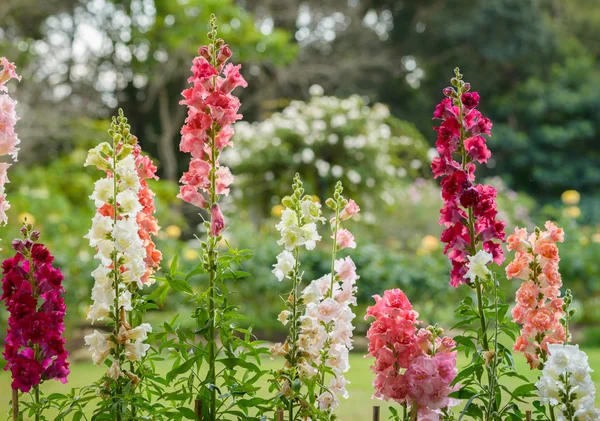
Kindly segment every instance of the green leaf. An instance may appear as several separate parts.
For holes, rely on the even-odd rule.
[[[187,419],[193,420],[197,420],[200,419],[196,416],[195,412],[188,408],[184,407],[180,407],[176,409]]]
[[[167,278],[167,281],[172,288],[178,291],[183,292],[187,294],[192,294],[193,292],[192,288],[191,287],[185,280],[174,278]]]
[[[170,266],[170,273],[171,277],[174,277],[177,272],[178,260],[178,254],[175,254]]]

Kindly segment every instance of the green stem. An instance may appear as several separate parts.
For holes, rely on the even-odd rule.
[[[551,421],[556,421],[555,414],[554,415],[554,410],[553,406],[549,405],[548,404],[549,410]]]
[[[298,334],[297,324],[298,310],[298,298],[299,276],[299,247],[296,247],[294,252],[295,262],[292,293],[293,294],[292,313],[291,339],[290,363],[293,371],[296,367],[296,358]],[[288,415],[290,421],[293,420],[294,395],[292,395],[289,400]],[[297,374],[294,371],[294,376]]]
[[[115,339],[119,336],[120,320],[119,295],[119,276],[118,253],[114,248],[113,263],[114,282],[113,286],[115,293],[114,305],[115,319],[114,337]],[[114,154],[113,167],[113,227],[116,226],[118,219],[118,207],[116,198],[118,189],[117,180],[117,175],[116,171],[117,167],[117,143],[113,136],[113,152]],[[122,350],[120,345],[117,341],[115,344],[115,357],[119,367],[119,372],[121,369],[121,354]],[[121,421],[122,413],[121,403],[118,403],[117,408],[117,421]],[[122,389],[118,378],[117,381],[117,389],[116,387],[117,398],[121,398]]]
[[[39,385],[34,386],[34,392],[36,408],[35,417],[35,421],[40,421],[41,409],[39,408],[40,400],[40,394]]]
[[[214,421],[217,419],[216,412],[216,344],[214,343],[216,319],[215,304],[215,291],[216,269],[217,266],[215,248],[216,248],[216,240],[209,230],[209,315],[210,320],[209,329],[210,340],[209,347],[209,382],[213,385],[210,391],[210,420]],[[216,143],[216,129],[214,121],[211,128],[211,169],[210,176],[211,180],[210,202],[211,208],[217,203],[218,199],[216,191],[217,152]],[[216,32],[212,39],[213,65],[216,69],[217,54],[216,47]],[[216,76],[213,80],[213,87],[216,88]],[[211,211],[211,226],[213,221]]]

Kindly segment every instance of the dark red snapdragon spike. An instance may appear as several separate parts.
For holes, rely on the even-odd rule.
[[[12,243],[17,255],[2,262],[2,297],[9,312],[8,327],[3,355],[7,362],[5,369],[12,372],[12,389],[27,392],[45,380],[56,379],[66,384],[69,371],[68,354],[62,334],[65,330],[64,319],[66,308],[63,297],[64,289],[62,285],[63,277],[61,271],[53,266],[54,258],[44,245],[36,242],[39,238],[39,232],[33,231],[31,225],[27,224],[21,231],[25,240],[16,239]]]
[[[444,251],[452,263],[450,284],[455,287],[469,282],[465,277],[467,270],[468,256],[474,256],[480,248],[491,254],[496,264],[501,264],[504,259],[501,243],[505,240],[505,222],[497,219],[496,191],[492,186],[475,183],[476,163],[483,164],[490,159],[491,153],[486,144],[486,136],[491,136],[492,122],[476,109],[480,101],[478,92],[470,92],[470,84],[464,82],[457,68],[451,86],[443,90],[445,97],[436,107],[432,118],[441,120],[441,124],[433,129],[437,132],[436,149],[439,155],[433,159],[431,166],[434,178],[440,178],[440,183],[444,205],[440,212],[439,224],[445,227],[440,240],[446,244]]]

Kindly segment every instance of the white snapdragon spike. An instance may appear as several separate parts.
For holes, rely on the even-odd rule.
[[[151,329],[149,325],[145,324],[132,328],[127,324],[125,313],[133,310],[135,302],[134,293],[136,288],[140,288],[144,285],[142,281],[147,271],[145,245],[140,236],[140,227],[138,223],[138,215],[144,210],[138,195],[142,186],[134,151],[136,139],[130,135],[126,121],[122,115],[110,125],[114,138],[113,146],[105,142],[89,151],[85,164],[95,166],[107,175],[95,183],[91,198],[98,210],[92,220],[92,226],[85,237],[97,251],[95,257],[99,262],[99,266],[92,272],[95,282],[92,291],[92,304],[87,318],[93,323],[111,318],[119,322],[112,338],[118,335],[117,342],[125,346],[117,349],[109,336],[100,337],[96,332],[86,337],[95,364],[101,365],[113,349],[124,350],[126,358],[132,362],[144,357],[149,346],[143,343]],[[117,366],[110,369],[107,375],[111,378],[118,379],[121,368]],[[118,361],[120,356],[114,356]]]
[[[545,364],[540,378],[536,385],[539,395],[542,404],[554,406],[560,411],[557,415],[557,420],[595,421],[600,420],[600,410],[594,407],[596,389],[590,375],[592,371],[589,365],[587,355],[579,349],[578,345],[570,345],[550,344],[548,346],[549,358]]]

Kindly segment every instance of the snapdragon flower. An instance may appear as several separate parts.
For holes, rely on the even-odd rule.
[[[516,305],[512,311],[513,320],[523,326],[514,346],[514,350],[523,353],[532,369],[540,367],[547,357],[549,344],[562,344],[567,340],[565,327],[559,322],[565,315],[563,308],[564,300],[560,297],[561,293],[562,280],[559,270],[559,258],[557,243],[564,241],[564,231],[548,220],[543,231],[538,228],[530,236],[525,228],[516,228],[514,233],[508,237],[508,250],[516,251],[514,260],[506,267],[507,279],[517,278],[524,281],[516,294]]]
[[[549,357],[545,364],[540,378],[536,385],[539,395],[542,404],[554,407],[560,411],[556,418],[561,421],[597,421],[600,417],[600,410],[594,407],[596,389],[590,375],[592,371],[589,365],[587,355],[575,345],[548,344]]]
[[[15,126],[19,118],[16,112],[16,107],[17,103],[7,92],[6,83],[11,79],[21,80],[21,76],[16,73],[16,66],[3,57],[0,60],[1,71],[0,69],[0,156],[9,155],[13,162],[17,162],[19,149],[17,146],[21,143],[15,130]],[[5,184],[9,182],[7,172],[12,164],[3,161],[0,165],[0,226],[6,225],[8,221],[6,211],[10,209],[10,205],[6,198],[5,191]]]
[[[21,231],[25,240],[17,239],[11,243],[16,252],[15,257],[3,261],[2,298],[9,312],[8,325],[3,355],[7,363],[4,369],[12,372],[12,389],[24,392],[37,388],[41,382],[53,379],[66,383],[69,372],[68,354],[63,336],[65,330],[64,319],[66,308],[63,297],[64,289],[62,284],[63,276],[59,268],[53,267],[54,258],[43,244],[37,242],[40,235],[38,231],[33,231],[30,224],[25,224]]]
[[[85,237],[97,251],[96,257],[100,265],[92,272],[95,282],[92,291],[92,304],[87,318],[93,323],[114,319],[115,325],[112,334],[103,334],[96,330],[85,337],[85,342],[89,347],[94,364],[102,365],[107,358],[112,358],[112,364],[107,373],[107,377],[116,381],[137,378],[134,374],[122,369],[121,365],[125,360],[138,361],[144,357],[149,347],[145,342],[152,329],[147,322],[133,327],[128,322],[127,313],[134,311],[138,289],[154,282],[152,275],[159,265],[162,255],[155,247],[152,237],[158,233],[159,228],[155,218],[154,195],[147,183],[147,179],[156,178],[156,168],[150,159],[141,155],[141,149],[136,137],[131,134],[127,120],[119,109],[119,116],[113,119],[109,133],[113,138],[113,144],[103,143],[89,151],[85,165],[98,167],[106,176],[95,183],[94,193],[90,196],[98,209],[92,220],[92,226]]]

